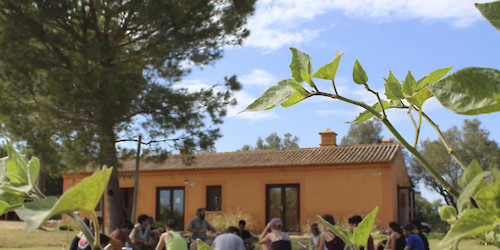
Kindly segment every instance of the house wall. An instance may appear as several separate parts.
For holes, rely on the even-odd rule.
[[[397,188],[394,181],[399,172],[390,167],[390,163],[382,164],[348,165],[278,168],[258,168],[236,169],[167,171],[142,172],[140,176],[139,200],[137,208],[137,214],[146,214],[156,217],[156,199],[158,187],[185,187],[185,226],[190,219],[195,217],[195,208],[206,206],[206,186],[213,185],[222,185],[222,212],[235,211],[239,210],[251,215],[258,224],[251,227],[261,229],[266,225],[265,197],[267,184],[300,184],[300,220],[302,227],[317,220],[316,216],[331,213],[338,221],[346,223],[348,217],[357,214],[364,216],[379,205],[379,209],[376,224],[385,227],[389,221],[397,220]],[[81,180],[84,175],[64,176],[64,191]],[[120,187],[133,187],[134,183],[133,175],[129,173],[120,178]]]

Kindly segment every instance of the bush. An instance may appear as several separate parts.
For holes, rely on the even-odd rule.
[[[230,210],[228,212],[216,213],[212,213],[208,212],[206,215],[207,219],[210,223],[214,227],[221,232],[225,232],[229,226],[238,226],[239,220],[246,220],[246,229],[253,233],[257,232],[257,224],[256,219],[249,214],[237,208],[238,209],[234,212]]]

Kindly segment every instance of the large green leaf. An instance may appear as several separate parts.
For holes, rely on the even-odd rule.
[[[476,160],[473,160],[467,167],[460,177],[458,181],[458,183],[461,187],[465,188],[477,175],[483,172],[483,170],[479,164]]]
[[[281,103],[281,106],[286,107],[288,107],[297,103],[301,101],[310,96],[310,93],[302,87],[302,85],[297,83],[296,81],[292,79],[287,79],[289,80],[286,80],[294,90],[295,91],[285,102]]]
[[[203,241],[199,239],[196,239],[197,247],[198,250],[213,250],[213,248],[212,248],[207,244]]]
[[[404,95],[404,96],[409,97],[413,95],[414,89],[416,89],[417,85],[417,83],[413,76],[412,76],[410,71],[408,71],[407,75],[402,85],[402,91]]]
[[[353,249],[357,248],[352,238],[353,238],[353,234],[349,231],[336,226],[332,225],[327,221],[322,218],[322,217],[318,215],[317,217],[337,236],[344,242]]]
[[[360,115],[353,121],[349,123],[357,124],[360,124],[370,119],[375,115],[367,110],[363,111],[365,112],[360,113]],[[382,110],[379,102],[378,102],[370,106],[374,109],[379,112],[383,111]],[[382,104],[385,110],[391,107],[390,103],[386,101],[382,101]]]
[[[24,203],[24,197],[22,193],[14,192],[10,192],[6,190],[2,189],[0,189],[0,214],[2,214],[11,210],[13,210],[10,208],[21,205]]]
[[[64,213],[69,213],[75,211],[85,211],[92,212],[98,203],[107,185],[113,168],[104,167],[103,170],[95,173],[91,176],[84,179],[78,184],[65,192],[59,200],[54,197],[50,197],[25,204],[23,207],[16,210],[17,214],[27,223],[28,231],[31,232],[38,228],[41,224],[53,216]]]
[[[309,75],[309,76],[312,75],[312,67],[311,60],[310,56],[299,50],[295,48],[289,48],[292,52],[292,61],[290,65],[290,70],[291,68],[292,75],[295,80],[300,83],[306,81],[307,81],[307,79],[303,79],[303,74],[305,74],[300,72],[303,71]]]
[[[489,171],[485,171],[478,174],[472,179],[460,194],[457,204],[458,210],[461,213],[467,209],[470,205],[470,198],[475,196],[478,190],[479,190],[487,185],[483,178],[485,178],[491,174]]]
[[[442,68],[434,71],[429,74],[425,77],[419,80],[417,85],[415,86],[416,88],[412,90],[414,91],[418,91],[422,89],[430,83],[436,82],[437,81],[447,74],[452,68],[453,67],[450,67],[446,68]]]
[[[282,103],[286,101],[291,96],[295,93],[295,89],[288,83],[291,79],[281,81],[276,85],[271,87],[260,97],[251,104],[244,110],[241,112],[250,111],[259,111],[271,109],[277,105]]]
[[[29,180],[27,170],[27,161],[24,156],[21,156],[13,147],[7,139],[6,147],[7,146],[8,157],[7,164],[7,168],[4,176],[8,178],[8,182],[12,185],[18,186],[25,185],[29,184]]]
[[[481,4],[477,3],[475,4],[476,6],[484,17],[498,30],[500,30],[500,1],[496,1],[494,2]]]
[[[495,222],[495,216],[483,210],[477,209],[467,209],[454,224],[452,224],[450,229],[446,235],[441,242],[440,245],[449,245],[463,238],[473,236],[485,232],[492,230],[496,227]]]
[[[457,216],[457,212],[454,206],[445,205],[440,208],[440,217],[444,220],[451,224],[451,223],[455,222]]]
[[[500,110],[500,103],[496,101],[494,94],[500,94],[500,71],[495,69],[485,68],[470,67],[458,71],[440,81],[428,84],[428,88],[437,98],[443,106],[459,114],[474,115],[478,114],[495,112]]]
[[[407,97],[406,100],[410,103],[417,106],[417,107],[422,108],[423,105],[426,100],[434,96],[433,95],[427,88],[426,88],[424,88],[418,91],[410,97]]]
[[[373,211],[368,214],[356,228],[354,228],[353,236],[353,240],[356,244],[366,246],[376,218],[376,216],[378,212],[378,205]]]
[[[355,83],[363,85],[367,84],[368,78],[365,71],[364,71],[362,67],[356,59],[353,70],[353,79]]]
[[[496,180],[493,184],[483,188],[477,192],[476,201],[477,202],[479,206],[485,209],[494,213],[500,218],[500,180]]]
[[[339,62],[340,59],[343,54],[343,52],[339,52],[341,53],[336,53],[336,56],[334,60],[330,63],[322,67],[315,73],[314,73],[313,77],[322,79],[331,80],[333,81],[335,77],[338,68]]]

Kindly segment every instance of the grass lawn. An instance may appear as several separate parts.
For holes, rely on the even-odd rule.
[[[73,231],[42,231],[38,230],[30,234],[28,234],[26,230],[20,229],[0,229],[0,247],[2,250],[15,249],[29,249],[27,250],[42,249],[53,250],[68,249],[72,239],[77,232]],[[497,248],[490,246],[484,246],[473,240],[466,240],[461,242],[460,247],[461,250],[492,250]],[[298,243],[299,241],[307,244],[310,240],[298,237],[293,237],[292,242],[293,250],[298,249]],[[431,249],[441,249],[442,247],[438,246],[439,240],[433,239],[429,241],[431,245]],[[375,237],[376,242],[381,238]],[[256,243],[257,249],[260,249]]]
[[[42,249],[53,250],[68,249],[72,239],[77,232],[71,231],[44,231],[38,230],[32,233],[27,233],[26,229],[0,229],[0,247],[2,250],[6,249]]]

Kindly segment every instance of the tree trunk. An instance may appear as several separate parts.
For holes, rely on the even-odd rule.
[[[102,132],[99,138],[101,147],[100,156],[102,165],[106,165],[109,167],[114,167],[108,183],[106,191],[106,208],[109,230],[110,232],[121,227],[125,220],[126,214],[124,213],[122,193],[119,187],[118,162],[116,148],[115,146],[116,142],[113,125],[101,126]]]

